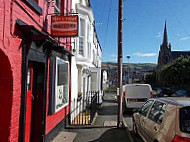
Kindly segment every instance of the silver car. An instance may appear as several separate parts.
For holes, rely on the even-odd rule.
[[[147,101],[137,113],[134,113],[133,118],[133,129],[135,133],[140,135],[142,139],[146,142],[190,142],[190,98],[188,98],[182,97],[184,98],[176,97],[170,97],[166,98],[163,98],[151,99]]]

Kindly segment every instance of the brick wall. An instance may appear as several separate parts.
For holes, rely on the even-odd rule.
[[[24,0],[14,0],[16,1],[8,0],[0,0],[1,3],[0,8],[0,48],[8,58],[11,66],[11,68],[13,79],[12,103],[12,107],[11,110],[7,110],[7,111],[11,111],[10,130],[10,132],[9,141],[13,142],[17,142],[18,141],[19,129],[19,121],[21,101],[21,76],[22,56],[21,37],[19,37],[21,31],[18,31],[17,27],[15,25],[16,20],[19,19],[30,25],[32,25],[36,28],[41,31],[43,30],[43,24],[46,19],[47,19],[48,23],[47,24],[47,32],[50,33],[51,16],[47,14],[55,13],[54,12],[53,2],[48,3],[46,0],[39,0],[39,5],[42,9],[43,10],[42,15],[37,14]],[[46,133],[47,133],[58,123],[64,118],[65,111],[64,109],[51,116],[47,116]],[[69,51],[71,48],[69,43],[69,47],[68,45],[67,47]],[[70,39],[68,37],[67,42],[70,43]],[[62,39],[63,43],[67,39]],[[71,0],[68,0],[70,6]],[[23,10],[25,9],[26,11]],[[48,102],[47,105],[48,107]]]

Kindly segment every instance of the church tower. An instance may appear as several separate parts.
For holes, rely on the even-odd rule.
[[[158,69],[159,69],[163,68],[161,67],[172,61],[171,46],[172,45],[168,42],[167,29],[167,25],[165,21],[164,33],[163,40],[163,41],[161,45],[160,44],[160,48],[158,60]]]

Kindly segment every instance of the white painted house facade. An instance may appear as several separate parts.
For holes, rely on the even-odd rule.
[[[74,56],[72,57],[71,64],[71,77],[72,75],[71,82],[72,86],[71,93],[71,101],[75,99],[76,100],[80,95],[85,96],[86,92],[93,91],[98,91],[102,94],[101,85],[101,66],[102,52],[100,44],[98,40],[98,39],[95,27],[94,17],[92,9],[88,0],[72,0],[72,11],[73,13],[77,13],[79,17],[79,36],[75,38],[72,39],[72,49]]]

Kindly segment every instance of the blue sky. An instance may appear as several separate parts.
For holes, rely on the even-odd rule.
[[[190,0],[124,0],[123,18],[125,18],[123,25],[123,62],[127,62],[126,55],[131,55],[130,63],[157,63],[158,53],[163,38],[164,24],[165,20],[167,21],[168,37],[170,43],[171,41],[172,50],[186,50],[190,51]],[[117,20],[118,4],[118,0],[91,0],[92,8],[94,13],[96,26],[100,43],[102,47],[103,53],[102,51],[103,61],[108,61],[117,62]],[[109,15],[110,10],[110,17]]]

